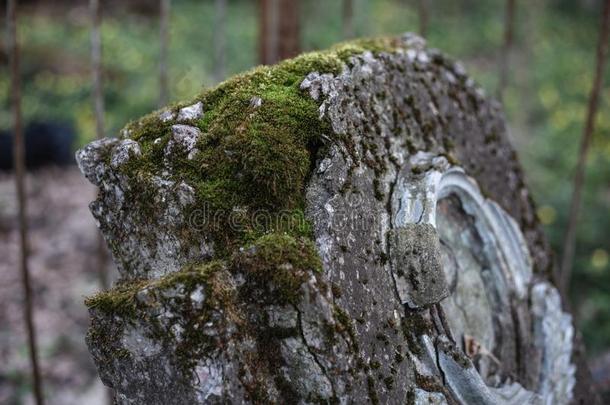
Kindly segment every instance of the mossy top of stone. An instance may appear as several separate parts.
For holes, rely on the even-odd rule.
[[[215,215],[214,223],[206,223],[204,232],[214,240],[216,253],[226,257],[238,246],[271,232],[286,232],[295,236],[311,236],[310,228],[303,217],[305,184],[319,151],[332,141],[333,134],[328,120],[320,118],[319,103],[299,87],[310,72],[339,74],[352,56],[366,52],[392,52],[406,47],[404,40],[398,37],[359,40],[340,44],[326,51],[308,53],[272,66],[260,66],[229,79],[216,87],[202,92],[190,101],[175,104],[152,113],[127,125],[120,134],[139,143],[142,154],[134,157],[118,169],[131,180],[135,190],[145,193],[147,181],[153,176],[168,177],[177,182],[184,181],[195,189],[197,207],[206,207],[207,212]],[[166,150],[176,124],[187,125],[200,131],[193,149],[194,153],[174,152],[168,159]],[[201,114],[180,119],[182,108],[194,108],[202,106]],[[266,217],[263,225],[252,223],[253,212],[264,210]],[[228,226],[229,215],[234,226]]]

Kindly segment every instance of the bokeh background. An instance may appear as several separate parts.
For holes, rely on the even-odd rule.
[[[566,226],[574,170],[593,76],[602,0],[522,0],[516,2],[515,35],[507,86],[503,100],[512,141],[517,150],[530,188],[537,203],[539,217],[555,250],[559,252]],[[29,172],[27,178],[33,283],[42,372],[49,404],[107,404],[106,394],[87,353],[84,340],[88,319],[82,298],[98,289],[96,268],[97,231],[86,206],[96,193],[72,165],[64,168],[45,166]],[[21,46],[22,104],[25,123],[51,123],[74,129],[73,150],[95,138],[90,61],[90,19],[87,1],[20,1],[18,33]],[[575,319],[583,334],[595,379],[608,391],[610,384],[610,73],[608,68],[587,166],[582,209],[578,226],[575,265],[570,291]],[[159,107],[159,3],[152,0],[103,0],[102,38],[106,136],[115,136],[126,123]],[[499,78],[498,62],[503,41],[505,0],[429,0],[428,44],[462,61],[470,75],[491,95],[495,94]],[[10,171],[0,171],[0,404],[32,403],[22,308],[22,298],[18,265],[18,242],[14,180]],[[213,0],[174,0],[171,5],[168,66],[170,102],[192,97],[203,87],[215,86],[214,31],[215,8]],[[227,76],[253,67],[259,62],[257,0],[229,0],[224,26]],[[371,36],[419,30],[417,0],[354,0],[354,35]],[[343,40],[341,0],[303,0],[299,2],[300,44],[303,51],[321,49]],[[0,56],[0,130],[11,130],[6,36],[3,32]],[[6,144],[0,143],[0,159],[7,155]]]

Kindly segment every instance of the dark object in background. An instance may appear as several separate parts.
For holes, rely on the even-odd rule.
[[[26,168],[31,169],[38,168],[47,165],[67,166],[74,163],[73,146],[76,137],[74,129],[71,124],[52,122],[32,122],[25,128],[25,142]],[[13,136],[11,132],[7,131],[0,131],[0,170],[5,171],[13,171]]]

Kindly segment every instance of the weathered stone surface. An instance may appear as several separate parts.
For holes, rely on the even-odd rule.
[[[175,149],[182,149],[182,151],[186,153],[189,160],[193,158],[194,154],[198,152],[195,146],[201,134],[200,130],[196,127],[185,125],[172,125],[172,137],[168,142],[165,149],[165,154],[170,157],[175,153]]]
[[[136,182],[130,182],[122,169],[128,165],[130,160],[141,154],[138,144],[131,140],[104,139],[92,143],[77,153],[76,158],[80,169],[91,182],[100,188],[100,198],[90,204],[90,208],[113,254],[114,261],[122,277],[126,279],[148,276],[156,277],[179,270],[186,263],[211,257],[213,247],[204,239],[197,241],[187,240],[182,237],[188,226],[187,209],[194,203],[195,193],[194,188],[183,181],[179,182],[158,176],[142,177]],[[141,210],[138,199],[147,199],[155,208],[158,215],[153,218],[146,212]]]
[[[390,231],[390,260],[398,294],[402,302],[412,308],[419,308],[438,303],[449,295],[442,266],[439,239],[435,227],[430,224],[411,223],[401,228],[397,228]]]
[[[87,340],[103,381],[115,390],[118,403],[396,403],[533,404],[593,400],[576,377],[574,329],[554,287],[549,282],[550,256],[496,102],[488,101],[460,67],[411,34],[398,38],[356,42],[321,54],[305,56],[241,76],[183,106],[154,114],[125,129],[122,140],[103,140],[88,146],[76,154],[82,171],[101,191],[92,207],[123,278],[113,290],[88,299],[93,323]]]
[[[203,102],[198,102],[194,104],[180,109],[177,116],[177,121],[181,122],[184,121],[193,120],[201,118],[203,114]]]

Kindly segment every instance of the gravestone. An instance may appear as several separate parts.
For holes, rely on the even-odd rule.
[[[111,290],[86,299],[92,316],[87,341],[103,382],[114,390],[118,404],[225,403],[567,404],[573,401],[594,401],[573,322],[550,278],[553,264],[515,153],[508,141],[500,105],[486,97],[459,65],[411,34],[401,37],[354,41],[237,76],[187,102],[165,108],[128,125],[119,138],[95,141],[76,153],[80,169],[101,191],[90,207],[111,251],[121,279]]]

